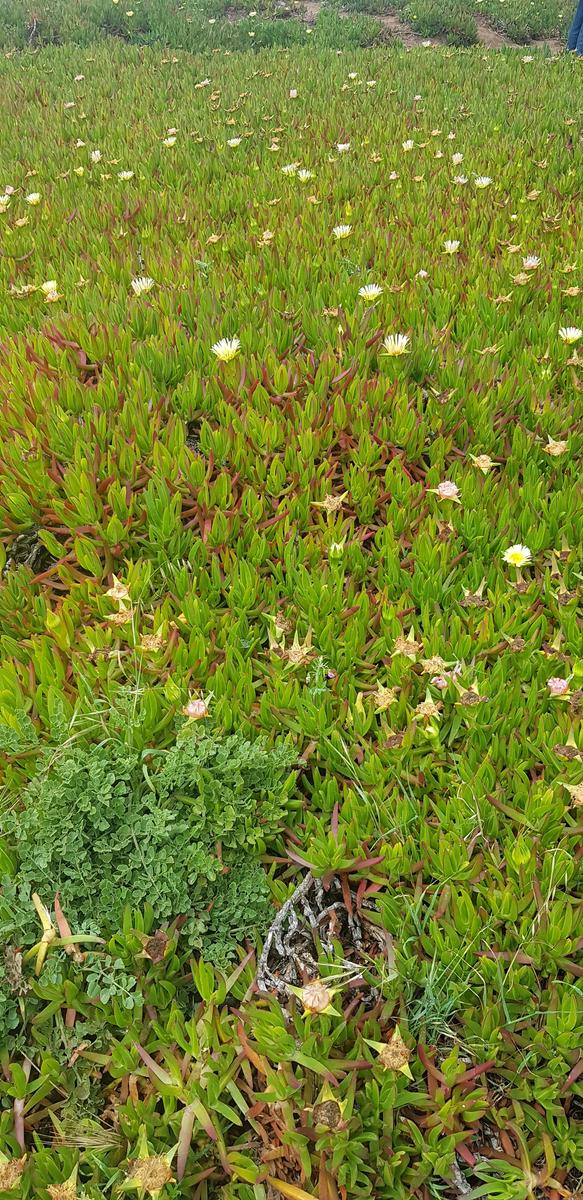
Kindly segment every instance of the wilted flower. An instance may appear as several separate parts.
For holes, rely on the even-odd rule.
[[[547,680],[547,687],[553,697],[560,697],[568,693],[569,687],[569,681],[559,677],[552,677]]]
[[[577,327],[571,326],[559,328],[559,337],[568,345],[574,344],[583,337],[583,330]]]
[[[239,353],[241,343],[237,336],[232,338],[224,338],[212,345],[211,349],[219,361],[226,363],[232,361]]]
[[[520,544],[514,544],[505,550],[503,554],[503,561],[509,564],[520,568],[530,562],[532,555],[530,550],[527,546]]]
[[[131,170],[123,170],[118,173],[118,178],[122,181],[128,181],[132,179],[135,173]]]
[[[358,295],[368,303],[374,302],[376,300],[383,294],[383,287],[377,284],[371,283],[363,286],[358,290]]]
[[[227,140],[227,146],[234,148],[240,145],[242,139],[239,137],[235,137]]]
[[[120,1187],[122,1191],[135,1189],[143,1196],[149,1196],[154,1200],[161,1195],[167,1184],[173,1182],[171,1163],[178,1147],[174,1147],[163,1155],[151,1155],[149,1151],[145,1127],[141,1126],[137,1157],[130,1162],[126,1176]]]
[[[549,434],[548,436],[548,442],[543,448],[544,452],[553,457],[557,457],[567,452],[568,448],[568,442],[560,440],[555,441]]]
[[[341,494],[336,496],[332,495],[327,496],[321,501],[316,501],[312,502],[312,506],[322,508],[329,514],[338,511],[342,506],[344,500],[348,494],[346,491]]]
[[[26,1162],[26,1154],[18,1159],[8,1159],[3,1153],[0,1157],[0,1190],[3,1192],[11,1191],[19,1186]]]
[[[372,695],[374,702],[376,711],[384,711],[397,700],[397,695],[396,689],[379,684],[377,684],[376,688]]]
[[[105,594],[108,597],[120,602],[128,599],[130,594],[127,585],[121,582],[114,574],[112,587],[107,590]]]
[[[425,701],[420,702],[415,709],[415,716],[426,720],[430,720],[439,715],[443,707],[442,703],[433,701],[429,695],[428,696]]]
[[[26,202],[32,206],[37,206],[40,202],[41,198],[41,194],[37,192],[30,192],[25,198]]]
[[[47,1185],[47,1191],[51,1200],[77,1200],[77,1186],[78,1168],[76,1165],[69,1177],[63,1183],[57,1184]]]
[[[459,502],[459,488],[452,480],[444,480],[434,489],[428,489],[438,495],[439,499],[447,499]]]
[[[150,291],[154,285],[154,278],[143,276],[132,278],[131,285],[133,291],[136,296],[140,296]]]
[[[470,457],[475,466],[476,466],[486,475],[495,464],[488,454],[482,454],[475,456],[470,453]]]
[[[443,675],[436,675],[431,677],[430,684],[440,690],[446,690],[448,686],[448,678]]]
[[[333,235],[337,240],[341,240],[346,238],[350,236],[352,232],[352,226],[348,224],[341,224],[334,227],[332,231]]]
[[[379,1043],[366,1039],[368,1045],[377,1051],[379,1062],[385,1070],[396,1070],[412,1079],[412,1074],[408,1064],[411,1057],[411,1051],[404,1042],[398,1024],[394,1030],[389,1042]]]
[[[301,1001],[305,1012],[316,1014],[327,1013],[334,1010],[332,1008],[332,1002],[334,995],[334,989],[329,989],[321,979],[314,979],[300,989],[298,988],[291,988]]]
[[[95,149],[90,152],[90,158],[91,162],[96,164],[100,162],[102,157],[101,151],[99,149]]]
[[[383,349],[380,354],[392,357],[396,357],[404,355],[410,352],[410,340],[409,335],[400,334],[391,334],[386,336],[383,341]]]
[[[453,255],[459,250],[460,244],[460,240],[446,240],[443,245],[445,253]]]
[[[484,176],[476,176],[474,181],[476,188],[482,189],[487,187],[491,185],[493,181],[490,177]]]
[[[146,651],[160,651],[166,644],[166,640],[161,631],[154,634],[143,634],[140,639],[140,648]]]
[[[422,643],[418,643],[415,639],[413,628],[412,627],[407,637],[400,635],[395,639],[391,656],[400,655],[410,658],[414,660],[423,648]]]
[[[583,782],[574,785],[565,783],[562,784],[571,795],[573,803],[577,807],[583,807]]]
[[[74,172],[77,176],[81,177],[83,176],[85,172],[85,168],[81,165],[74,168],[73,167]]]
[[[464,175],[456,175],[453,179],[453,183],[460,185],[466,185],[469,181],[468,177]]]

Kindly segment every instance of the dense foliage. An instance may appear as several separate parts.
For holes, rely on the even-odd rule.
[[[506,1200],[554,1200],[580,1192],[583,1175],[580,898],[583,788],[580,621],[581,295],[579,62],[437,49],[225,55],[111,45],[3,57],[0,64],[5,130],[19,117],[20,136],[1,139],[0,682],[4,960],[1,982],[0,1186],[40,1200],[99,1200],[122,1189],[199,1200],[409,1199],[468,1194]],[[129,832],[137,827],[152,862],[159,846],[167,868],[141,875]],[[224,929],[241,944],[225,975],[198,954],[225,961]],[[222,856],[241,890],[212,877]],[[186,884],[206,913],[184,912]],[[188,845],[203,857],[189,881]],[[260,937],[277,910],[290,919]],[[300,765],[293,792],[287,780],[291,756]]]
[[[270,752],[235,735],[221,740],[193,734],[187,725],[169,750],[140,754],[115,739],[89,747],[72,743],[45,760],[24,794],[22,805],[5,816],[3,834],[15,853],[12,885],[5,878],[0,908],[4,936],[20,942],[35,926],[36,917],[30,896],[36,891],[47,904],[57,890],[67,919],[80,931],[111,936],[121,925],[125,907],[138,908],[148,902],[157,923],[183,917],[190,946],[203,950],[204,956],[224,963],[246,936],[258,932],[267,919],[269,892],[258,860],[284,811],[289,770],[294,754],[284,747]]]
[[[258,0],[252,4],[220,0],[138,0],[130,8],[126,0],[4,0],[0,10],[0,46],[31,50],[47,45],[76,44],[83,47],[109,37],[129,44],[170,46],[193,52],[220,50],[257,50],[267,47],[295,47],[309,43],[318,47],[351,49],[404,35],[389,17],[398,12],[421,37],[442,37],[458,45],[470,45],[480,40],[478,22],[486,21],[519,43],[565,32],[572,15],[570,2],[558,0],[488,0],[307,0]]]

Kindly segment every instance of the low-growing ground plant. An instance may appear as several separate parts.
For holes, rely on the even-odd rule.
[[[572,56],[433,47],[358,49],[366,14],[281,18],[310,48],[222,53],[272,35],[275,12],[184,8],[158,10],[98,3],[117,33],[107,41],[43,46],[28,33],[0,58],[5,137],[0,140],[0,877],[0,1189],[29,1200],[97,1200],[131,1191],[170,1200],[421,1200],[457,1196],[565,1200],[582,1192],[581,948],[582,665],[580,616],[581,248],[577,219],[579,65]],[[200,56],[187,50],[202,29]]]

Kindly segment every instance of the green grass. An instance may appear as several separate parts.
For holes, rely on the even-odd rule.
[[[0,391],[0,747],[3,966],[0,971],[0,1186],[20,1180],[20,1196],[51,1200],[102,1200],[155,1171],[165,1199],[256,1200],[352,1197],[427,1200],[461,1185],[502,1200],[547,1200],[580,1191],[583,1168],[580,933],[582,796],[580,580],[581,342],[559,330],[582,326],[576,106],[580,67],[574,59],[444,48],[335,50],[343,18],[326,12],[315,25],[310,48],[243,54],[109,43],[31,50],[0,59],[4,136],[0,141]],[[266,791],[258,776],[245,785],[245,812],[209,768],[200,788],[180,759],[171,800],[203,835],[207,874],[183,898],[189,828],[174,852],[163,828],[134,841],[119,794],[154,814],[158,767],[182,730],[220,742],[231,734],[287,746],[295,777]],[[72,847],[83,811],[83,851],[92,865],[104,852],[114,792],[116,879],[132,869],[131,908],[116,894],[98,938]],[[310,871],[317,878],[302,910],[303,942],[291,922],[266,958],[274,979],[285,957],[293,986],[256,991],[263,929]],[[199,958],[200,932],[222,924],[242,940],[223,973]],[[333,1011],[309,1011],[303,986],[317,969]],[[253,849],[253,894],[232,874]],[[222,363],[212,348],[223,337],[241,341],[234,359]],[[76,876],[71,910],[54,898],[66,874]],[[180,901],[156,905],[174,870]],[[529,548],[522,569],[504,559],[514,544]],[[385,354],[385,339],[400,335],[406,354]],[[358,293],[367,283],[383,289],[370,305]],[[314,941],[309,920],[329,907]]]

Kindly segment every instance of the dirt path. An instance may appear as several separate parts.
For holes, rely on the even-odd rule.
[[[560,39],[554,37],[534,39],[524,45],[517,43],[503,33],[489,25],[484,19],[476,18],[478,45],[488,49],[514,48],[526,51],[549,48],[552,54],[559,54],[563,48]],[[418,33],[394,11],[382,14],[375,14],[376,18],[392,40],[400,41],[407,49],[429,42],[436,45],[443,44],[446,39],[442,36],[424,37]],[[311,25],[316,20],[322,7],[322,0],[295,0],[295,9],[298,15]],[[346,17],[354,14],[342,9],[339,16]]]

